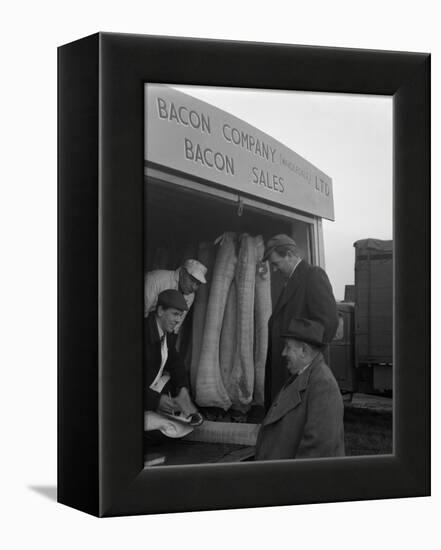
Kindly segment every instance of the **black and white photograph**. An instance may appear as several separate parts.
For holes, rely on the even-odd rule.
[[[145,84],[144,259],[144,467],[175,465],[386,455],[394,453],[393,268],[393,102],[388,96],[149,84]]]

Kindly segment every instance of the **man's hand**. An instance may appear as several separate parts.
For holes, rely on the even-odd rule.
[[[192,401],[187,388],[182,387],[177,395],[174,399],[175,405],[183,414],[186,418],[192,414],[197,412],[197,408]]]
[[[160,396],[158,410],[168,414],[174,414],[175,410],[179,410],[179,408],[176,404],[174,399],[173,398],[165,394]]]

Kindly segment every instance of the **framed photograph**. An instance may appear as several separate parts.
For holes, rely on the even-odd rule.
[[[59,219],[58,500],[63,503],[98,516],[110,516],[418,496],[430,495],[430,55],[424,54],[100,33],[59,48]],[[327,389],[315,399],[311,374],[319,358],[326,370]],[[291,280],[306,269],[314,282],[290,291]],[[326,303],[332,304],[332,325],[327,331]],[[303,364],[290,342],[301,342]]]

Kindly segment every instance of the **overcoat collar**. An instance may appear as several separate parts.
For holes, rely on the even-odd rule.
[[[272,315],[275,316],[285,304],[289,302],[291,298],[303,280],[309,267],[309,265],[305,260],[301,260],[295,269],[293,274],[288,281],[283,291],[282,291],[276,304]]]
[[[302,402],[302,396],[308,385],[311,374],[323,360],[323,355],[319,352],[308,368],[292,381],[290,377],[275,399],[263,421],[263,425],[267,425],[276,422],[297,406]]]

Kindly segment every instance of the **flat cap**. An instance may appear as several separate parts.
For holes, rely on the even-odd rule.
[[[322,324],[316,321],[302,318],[296,318],[291,320],[286,331],[282,332],[281,337],[284,338],[290,338],[320,347],[324,344],[323,340],[324,332],[324,328]]]
[[[295,251],[297,248],[296,242],[292,238],[285,234],[278,234],[268,240],[266,245],[265,252],[263,257],[263,261],[266,261],[271,253],[272,252],[279,247],[286,246],[292,247]]]
[[[184,297],[182,293],[177,290],[172,289],[168,289],[161,292],[158,296],[158,300],[157,304],[165,308],[174,308],[183,311],[187,311],[188,307]]]
[[[193,259],[188,259],[184,262],[183,266],[188,273],[198,281],[204,284],[207,282],[205,276],[207,272],[207,268],[203,264],[197,260]]]

